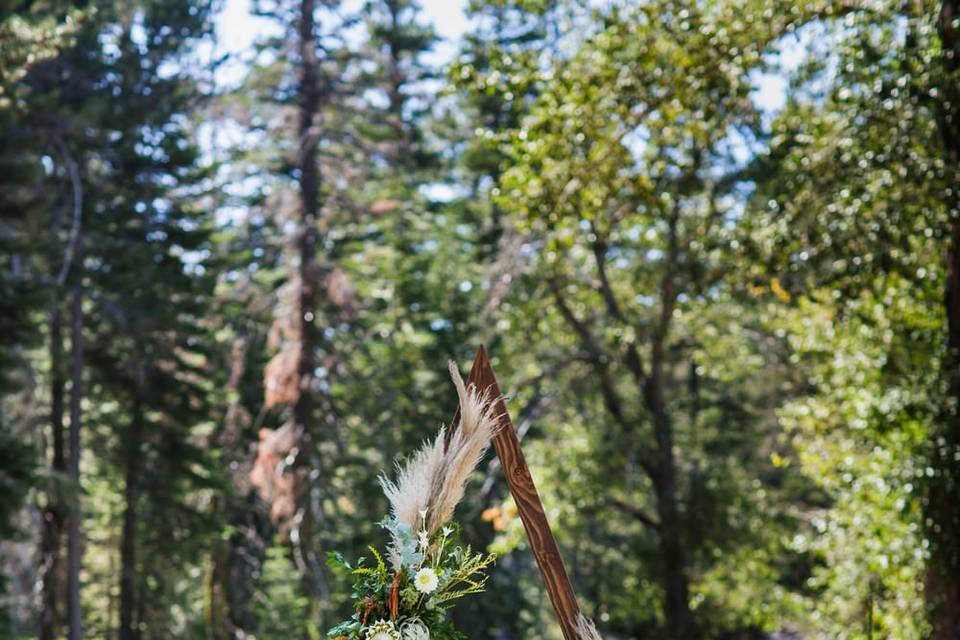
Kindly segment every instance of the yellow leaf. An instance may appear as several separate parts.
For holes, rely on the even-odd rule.
[[[779,279],[775,277],[771,279],[770,284],[771,291],[783,302],[788,302],[792,299],[790,295],[781,285]]]

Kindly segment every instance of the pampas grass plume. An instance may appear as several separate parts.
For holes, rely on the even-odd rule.
[[[421,448],[404,463],[396,463],[396,481],[382,474],[379,480],[391,507],[391,514],[398,522],[408,524],[415,532],[424,527],[429,535],[435,532],[451,518],[456,506],[463,497],[468,478],[482,459],[499,424],[494,412],[494,405],[499,398],[493,398],[486,392],[481,394],[474,385],[466,386],[454,362],[449,362],[449,371],[458,393],[460,416],[460,424],[447,436],[446,428],[441,428],[434,440],[425,442]],[[426,519],[420,516],[426,512]]]
[[[576,632],[578,640],[603,640],[594,623],[588,618],[581,613],[578,613],[576,623]]]

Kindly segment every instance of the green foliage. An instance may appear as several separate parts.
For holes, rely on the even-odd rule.
[[[897,277],[878,284],[878,292],[850,300],[839,313],[831,296],[817,293],[800,301],[796,307],[783,312],[776,322],[786,331],[796,356],[818,393],[786,404],[780,413],[802,470],[829,500],[829,508],[813,515],[806,528],[797,533],[790,544],[817,559],[809,584],[808,604],[822,633],[831,636],[853,629],[851,637],[923,638],[926,633],[923,593],[925,559],[919,498],[925,472],[923,453],[934,417],[929,392],[937,371],[919,367],[918,354],[927,349],[938,325],[936,316],[929,314],[911,286]]]
[[[755,632],[779,630],[797,609],[785,568],[772,561],[788,554],[780,539],[795,524],[787,506],[802,491],[769,462],[777,427],[772,415],[783,390],[774,382],[789,375],[770,350],[782,350],[758,322],[755,302],[745,296],[736,269],[736,232],[742,200],[731,186],[738,169],[732,147],[760,126],[748,78],[763,66],[762,54],[776,31],[728,28],[733,6],[718,4],[708,12],[681,3],[674,12],[656,4],[606,15],[603,29],[552,70],[551,81],[511,139],[509,168],[501,179],[500,206],[514,214],[517,226],[543,247],[535,256],[509,317],[536,340],[539,372],[557,367],[550,390],[561,395],[562,422],[546,432],[547,443],[584,442],[581,453],[548,455],[539,471],[571,507],[562,527],[569,543],[599,563],[588,574],[617,577],[597,581],[597,604],[616,600],[623,581],[650,606],[620,609],[609,617],[615,634],[671,633],[664,619],[663,574],[679,570],[662,565],[664,540],[681,537],[687,556],[691,609],[703,634],[714,637],[740,629]],[[669,422],[678,477],[675,497],[665,497],[658,484],[657,420]],[[667,500],[682,513],[669,532],[656,523]],[[662,384],[668,399],[661,410],[650,401],[650,384]],[[611,525],[601,531],[576,512],[601,513]],[[751,571],[736,571],[746,554],[756,563]]]
[[[26,443],[7,425],[0,423],[0,539],[19,539],[28,533],[17,526],[16,516],[23,506],[31,486],[37,481],[37,468],[34,454]],[[14,628],[14,622],[17,612],[12,609],[5,600],[8,576],[0,571],[0,627],[5,633]]]
[[[926,611],[935,598],[929,576],[935,539],[923,530],[944,514],[927,511],[926,488],[945,471],[931,446],[942,439],[944,378],[942,234],[950,219],[943,197],[951,180],[938,131],[937,96],[945,81],[937,66],[936,3],[878,3],[872,11],[853,11],[841,19],[818,22],[806,37],[819,48],[792,76],[794,93],[772,122],[769,153],[756,158],[757,186],[749,211],[747,245],[758,250],[755,265],[773,268],[790,288],[805,292],[795,308],[777,313],[776,328],[790,340],[793,360],[806,379],[802,398],[785,404],[780,414],[802,470],[824,494],[824,507],[793,540],[794,547],[816,559],[807,602],[817,629],[828,636],[846,633],[851,637],[923,638],[929,633]]]
[[[257,619],[258,636],[268,640],[281,640],[293,637],[301,637],[311,625],[309,599],[302,591],[299,577],[291,569],[288,551],[283,545],[275,544],[268,549],[260,580],[260,596],[254,600],[253,609]]]

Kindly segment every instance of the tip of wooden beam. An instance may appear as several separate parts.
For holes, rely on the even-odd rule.
[[[485,345],[481,344],[478,348],[476,354],[474,362],[475,365],[480,362],[489,362],[489,358],[486,350]]]
[[[478,384],[490,375],[491,367],[488,355],[484,345],[482,343],[477,349],[468,379],[468,383]]]

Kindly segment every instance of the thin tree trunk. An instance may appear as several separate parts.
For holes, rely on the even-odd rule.
[[[394,170],[399,172],[405,167],[409,168],[415,164],[410,157],[410,131],[404,121],[404,109],[406,100],[402,92],[402,88],[404,84],[404,75],[400,65],[400,13],[402,8],[397,0],[387,0],[386,5],[390,15],[391,27],[388,41],[389,59],[387,65],[387,76],[390,126],[394,129],[396,139],[393,151],[394,155],[393,162]]]
[[[321,176],[319,172],[317,150],[320,134],[319,111],[321,96],[315,17],[316,0],[302,0],[300,20],[298,24],[301,73],[299,91],[299,120],[300,218],[297,242],[300,286],[298,310],[300,330],[300,345],[298,360],[299,391],[293,409],[293,424],[298,450],[293,466],[296,505],[295,534],[291,538],[294,559],[301,572],[307,591],[319,596],[323,590],[322,568],[315,559],[313,492],[310,476],[316,469],[314,434],[314,373],[316,366],[315,351],[318,345],[316,329],[317,315],[317,289],[319,274],[316,259]]]
[[[955,456],[960,450],[960,413],[955,405],[960,399],[960,195],[955,188],[946,191],[944,203],[948,219],[948,242],[945,254],[946,282],[944,300],[947,329],[947,347],[944,364],[948,393],[944,403],[942,423],[933,457],[933,465],[936,470],[926,507],[927,520],[931,523],[932,541],[926,588],[934,640],[950,640],[960,636],[960,512],[956,498],[960,490],[960,467]],[[948,183],[957,184],[960,174],[957,170],[960,157],[960,86],[957,75],[960,70],[960,41],[954,21],[960,18],[960,0],[943,0],[938,25],[943,50],[941,76],[944,80],[937,109],[937,116],[945,157]]]
[[[300,390],[293,411],[295,424],[303,439],[309,440],[313,397],[312,390],[315,365],[314,361],[316,308],[315,298],[317,230],[320,178],[317,163],[318,126],[315,122],[320,100],[318,62],[317,58],[314,20],[315,0],[302,0],[299,29],[301,66],[299,129],[299,156],[301,211],[298,243],[300,288],[299,297],[300,349],[298,359]]]
[[[661,283],[661,313],[655,335],[651,338],[651,364],[649,373],[645,372],[640,354],[631,346],[623,356],[624,364],[640,387],[643,403],[653,422],[655,446],[650,460],[642,460],[641,465],[653,484],[658,518],[654,520],[641,510],[625,504],[616,505],[656,531],[661,563],[661,583],[664,590],[666,620],[668,637],[677,640],[690,640],[696,638],[692,612],[689,606],[689,589],[687,560],[682,532],[684,528],[677,497],[676,466],[673,450],[673,427],[665,397],[664,349],[676,300],[676,293],[673,281],[676,268],[678,211],[674,211],[670,221],[668,261]],[[560,314],[579,337],[581,344],[592,360],[606,409],[623,428],[632,429],[633,425],[626,412],[607,364],[609,356],[587,322],[577,318],[565,299],[560,281],[553,281],[550,286]],[[619,307],[611,292],[607,291],[605,304],[611,317],[621,319]],[[607,281],[603,264],[604,249],[600,246],[596,253],[601,284],[605,289]]]
[[[120,592],[120,621],[119,640],[138,640],[139,632],[135,614],[137,610],[136,557],[136,545],[138,522],[137,504],[139,495],[140,446],[142,435],[143,421],[139,382],[138,380],[133,401],[131,420],[125,448],[125,508],[123,519],[121,547]]]
[[[49,326],[50,336],[50,385],[51,401],[50,422],[53,451],[51,466],[53,480],[48,482],[41,540],[41,563],[42,605],[39,634],[40,640],[53,640],[59,635],[63,622],[63,585],[61,559],[61,550],[64,527],[64,506],[63,479],[66,475],[66,457],[64,436],[65,398],[65,371],[63,337],[62,301],[63,289],[59,281],[55,280],[52,291]],[[52,214],[51,227],[51,238],[57,239],[62,222],[61,210],[57,207]],[[57,254],[61,248],[55,245],[51,255],[51,275],[56,279],[61,269]]]
[[[243,526],[238,517],[245,515],[237,498],[244,493],[243,480],[249,473],[241,464],[242,454],[238,445],[242,440],[241,431],[249,425],[243,410],[239,390],[245,368],[245,357],[248,338],[244,336],[235,339],[230,352],[229,366],[230,370],[226,387],[226,394],[230,399],[221,425],[212,435],[208,446],[222,450],[222,466],[225,476],[233,482],[234,490],[231,494],[216,497],[213,510],[235,530],[229,539],[216,542],[212,545],[206,583],[206,621],[210,636],[214,640],[227,640],[234,636],[234,629],[253,631],[244,621],[248,615],[249,597],[229,598],[231,588],[242,591],[245,596],[256,583],[256,575],[252,573],[245,576],[235,584],[231,584],[231,572],[235,550],[243,551]],[[258,557],[255,565],[261,566]]]
[[[948,219],[948,243],[945,255],[946,284],[944,298],[947,332],[947,347],[944,365],[948,391],[933,462],[936,471],[926,508],[927,520],[932,523],[932,543],[926,591],[932,619],[934,640],[953,640],[960,637],[960,504],[957,499],[960,494],[960,407],[960,194],[957,189],[960,179],[960,41],[956,20],[960,20],[960,0],[944,0],[941,5],[938,27],[943,51],[941,76],[944,80],[937,106],[937,117],[945,156],[944,160],[948,173],[946,182],[954,187],[945,191],[944,203]]]
[[[136,612],[134,624],[134,636],[140,639],[140,631],[141,627],[146,625],[147,618],[146,605],[148,601],[146,593],[146,586],[145,581],[141,580],[138,586],[136,599]]]
[[[54,477],[47,490],[47,503],[43,516],[43,527],[41,545],[42,567],[42,606],[39,640],[53,640],[58,636],[62,620],[62,587],[60,557],[64,525],[62,479],[67,474],[64,435],[64,396],[65,392],[61,300],[61,289],[55,285],[53,293],[50,314],[51,406],[50,421],[53,445],[53,453],[51,467]]]
[[[81,405],[83,393],[83,377],[84,359],[83,326],[84,322],[83,307],[82,270],[83,260],[83,238],[77,235],[74,247],[74,259],[79,272],[71,296],[71,379],[69,445],[69,461],[68,474],[73,483],[71,494],[67,539],[67,618],[69,630],[68,635],[69,640],[79,640],[82,636],[82,619],[79,578],[81,563],[80,533],[81,507],[80,470],[80,455]]]
[[[665,348],[677,299],[675,279],[679,254],[678,244],[679,208],[675,207],[669,218],[666,261],[660,287],[660,318],[651,343],[651,367],[643,389],[644,403],[652,418],[656,450],[654,473],[651,478],[656,496],[656,504],[660,525],[658,530],[665,596],[665,610],[669,637],[675,640],[691,640],[696,637],[692,612],[689,605],[689,588],[683,524],[678,502],[676,461],[674,455],[674,439],[673,426],[665,396],[665,373],[664,368]]]
[[[268,547],[275,533],[268,512],[249,483],[250,470],[246,461],[249,449],[243,432],[251,426],[251,418],[242,405],[240,390],[246,371],[246,358],[250,338],[244,335],[236,339],[231,351],[230,372],[226,389],[231,399],[220,429],[211,437],[210,446],[221,449],[223,457],[223,472],[233,485],[231,494],[218,499],[216,507],[234,531],[229,540],[213,545],[207,589],[207,616],[211,637],[215,640],[251,636],[255,630],[256,618],[251,606]]]
[[[644,391],[645,403],[652,417],[657,457],[653,481],[659,525],[658,536],[663,585],[665,593],[665,611],[669,637],[678,640],[689,640],[693,639],[693,618],[689,603],[689,586],[687,572],[687,560],[684,546],[683,525],[678,507],[673,427],[665,402],[663,384],[663,343],[658,340],[653,343],[650,373]]]

